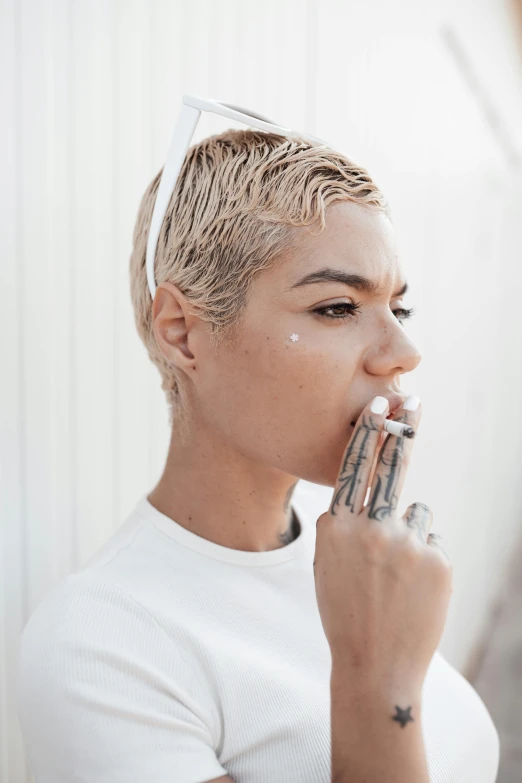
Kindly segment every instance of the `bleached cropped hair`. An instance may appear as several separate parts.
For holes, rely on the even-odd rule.
[[[343,155],[319,143],[299,137],[292,139],[263,131],[231,129],[208,137],[189,148],[168,206],[158,239],[154,268],[156,285],[166,281],[175,284],[190,301],[192,312],[210,323],[210,338],[215,349],[234,339],[247,303],[249,290],[257,273],[276,264],[285,252],[292,249],[299,227],[317,224],[319,234],[326,227],[325,212],[329,205],[339,201],[352,201],[381,209],[390,216],[388,202],[365,170]],[[150,359],[158,368],[167,400],[170,424],[183,418],[185,403],[180,388],[177,368],[168,362],[159,349],[152,328],[152,302],[146,276],[146,246],[153,208],[161,176],[162,168],[148,186],[141,200],[133,234],[133,247],[130,259],[130,288],[136,326]]]

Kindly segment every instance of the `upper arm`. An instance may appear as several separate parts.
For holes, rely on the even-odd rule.
[[[19,667],[18,712],[26,751],[36,780],[66,783],[79,777],[92,783],[133,783],[137,780],[152,780],[156,783],[187,783],[197,780],[231,782],[215,753],[217,727],[208,695],[174,642],[148,612],[119,588],[90,578],[73,580],[49,602],[44,600],[23,631]]]

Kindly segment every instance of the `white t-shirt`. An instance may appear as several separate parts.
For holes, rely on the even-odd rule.
[[[330,684],[331,658],[316,603],[313,569],[316,523],[303,501],[292,503],[301,525],[301,534],[289,545],[267,552],[247,552],[226,548],[193,534],[152,506],[145,496],[106,544],[78,571],[56,585],[32,614],[23,631],[18,676],[18,712],[26,750],[37,783],[202,783],[227,774],[237,783],[331,783]],[[495,783],[499,760],[499,737],[488,711],[471,684],[436,651],[424,681],[422,723],[431,782],[438,783]]]

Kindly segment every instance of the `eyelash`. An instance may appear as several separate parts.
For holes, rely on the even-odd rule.
[[[342,320],[346,318],[354,316],[360,308],[361,304],[343,303],[339,303],[316,309],[313,311],[323,317],[338,320]],[[407,309],[403,308],[393,310],[394,315],[400,312],[401,316],[396,316],[398,321],[402,323],[402,321],[412,317],[415,313],[415,309],[411,308]],[[340,316],[335,316],[329,315],[325,312],[337,308],[345,308],[350,312],[345,312],[345,314]]]

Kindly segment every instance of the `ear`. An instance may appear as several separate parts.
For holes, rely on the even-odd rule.
[[[154,335],[161,352],[168,362],[180,368],[190,377],[194,371],[196,359],[195,355],[197,340],[197,326],[203,324],[202,319],[190,312],[190,303],[186,297],[174,283],[162,282],[157,287],[152,307],[152,327]]]

